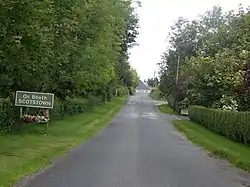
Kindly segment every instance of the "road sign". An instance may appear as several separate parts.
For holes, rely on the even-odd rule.
[[[50,109],[48,108],[53,108],[54,100],[54,94],[48,93],[33,92],[21,91],[16,91],[15,104],[16,106],[27,107],[41,108],[45,108]]]

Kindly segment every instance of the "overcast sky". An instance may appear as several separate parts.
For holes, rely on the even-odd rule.
[[[250,6],[250,0],[141,0],[143,6],[137,10],[139,15],[140,23],[139,36],[137,40],[140,46],[135,47],[131,50],[130,61],[131,65],[136,69],[140,76],[141,80],[147,79],[149,77],[153,77],[153,73],[157,66],[156,64],[160,62],[161,54],[164,52],[167,45],[167,37],[170,27],[173,23],[178,17],[193,18],[200,14],[203,14],[206,10],[210,9],[215,5],[221,5],[224,10],[228,10],[237,9],[240,3],[246,6]]]

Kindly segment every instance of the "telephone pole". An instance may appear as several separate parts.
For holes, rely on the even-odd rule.
[[[175,94],[174,98],[175,96],[174,101],[174,110],[178,112],[179,113],[181,113],[180,109],[177,103],[178,103],[177,99],[178,85],[179,73],[180,59],[180,55],[178,54],[177,66],[176,75],[176,83]]]
[[[154,69],[154,73],[153,84],[154,90],[155,88],[155,73],[156,73]]]
[[[179,73],[179,69],[180,59],[180,55],[178,55],[177,66],[176,80],[176,87],[178,85]]]

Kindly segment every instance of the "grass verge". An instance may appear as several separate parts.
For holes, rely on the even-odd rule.
[[[157,106],[159,110],[163,113],[170,114],[178,114],[167,104],[161,104],[163,105],[159,105]]]
[[[49,123],[48,135],[44,136],[42,133],[45,127],[38,125],[34,126],[30,132],[30,130],[17,135],[8,135],[0,136],[0,187],[12,186],[16,182],[22,178],[33,173],[50,164],[52,159],[67,152],[71,148],[91,138],[98,132],[103,129],[118,112],[124,104],[126,98],[118,98],[113,101],[101,106],[90,112],[69,117],[62,120]]]
[[[187,138],[196,144],[203,147],[207,150],[213,154],[225,159],[226,159],[232,164],[249,172],[250,172],[250,147],[247,146],[239,143],[237,143],[206,128],[201,125],[195,123],[191,121],[187,121],[183,120],[184,121],[175,121],[173,122],[177,129],[185,133],[186,134]]]

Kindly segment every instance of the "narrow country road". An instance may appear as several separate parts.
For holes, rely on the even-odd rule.
[[[157,112],[154,102],[146,94],[138,93],[131,97],[124,108],[104,131],[88,142],[71,151],[68,155],[55,162],[51,167],[36,175],[28,182],[22,186],[29,187],[240,187],[249,185],[249,175],[238,169],[230,167],[225,161],[215,159],[210,157],[203,151],[186,140],[175,130],[171,124],[172,120],[176,119],[174,116],[161,114]]]

